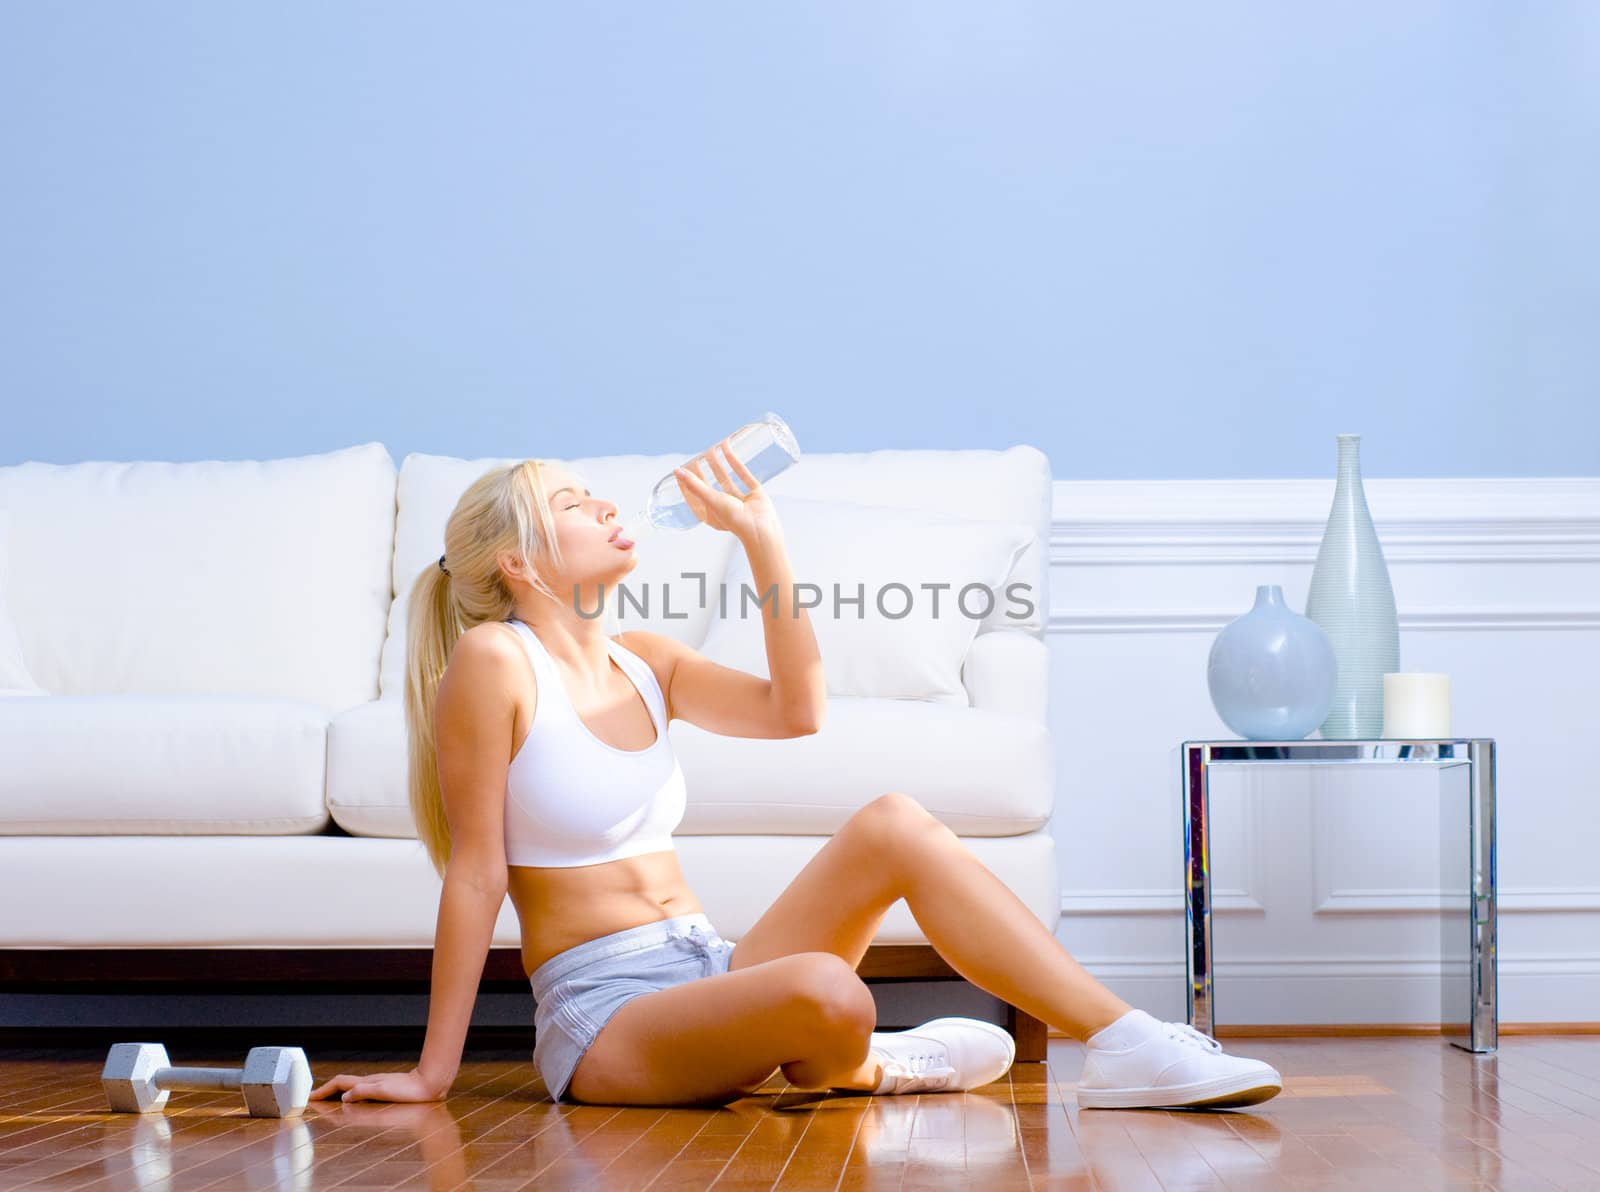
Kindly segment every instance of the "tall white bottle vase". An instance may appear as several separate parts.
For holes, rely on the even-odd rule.
[[[1311,579],[1305,615],[1324,629],[1333,647],[1338,671],[1333,703],[1319,730],[1323,739],[1363,739],[1380,737],[1383,723],[1383,674],[1400,671],[1398,618],[1392,584],[1365,497],[1360,470],[1358,434],[1339,434],[1336,489]]]

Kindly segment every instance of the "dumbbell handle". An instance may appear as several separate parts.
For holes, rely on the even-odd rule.
[[[220,1089],[240,1089],[242,1082],[243,1068],[180,1067],[158,1068],[151,1077],[152,1084],[157,1088]]]

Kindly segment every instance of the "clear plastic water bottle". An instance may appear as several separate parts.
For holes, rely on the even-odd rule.
[[[740,428],[729,437],[732,450],[761,484],[765,484],[799,460],[800,449],[792,431],[779,415],[769,411],[758,420]],[[639,510],[625,524],[625,535],[637,543],[642,536],[659,529],[687,529],[702,524],[682,494],[675,474],[669,472],[656,483],[645,509]],[[702,456],[693,463],[684,460],[684,467],[694,467],[713,489],[722,490],[707,460]],[[737,493],[744,491],[737,471],[718,452],[719,461],[735,480]]]

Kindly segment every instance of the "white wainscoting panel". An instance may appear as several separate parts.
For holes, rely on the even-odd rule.
[[[1302,613],[1335,482],[1327,480],[1239,481],[1056,481],[1050,580],[1051,725],[1058,752],[1058,791],[1052,824],[1061,868],[1063,916],[1057,938],[1121,995],[1166,1019],[1184,1014],[1180,741],[1233,736],[1213,709],[1204,676],[1211,643],[1226,623],[1249,610],[1260,584],[1280,584],[1291,607]],[[1600,770],[1586,759],[1600,705],[1600,478],[1365,479],[1365,491],[1395,589],[1401,629],[1401,669],[1450,673],[1455,735],[1493,737],[1497,743],[1501,1018],[1504,1023],[1600,1020]],[[1438,1022],[1439,773],[1433,766],[1218,768],[1213,787],[1216,995],[1220,1023]]]

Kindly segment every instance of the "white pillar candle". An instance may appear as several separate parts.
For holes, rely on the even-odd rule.
[[[1450,738],[1451,713],[1449,675],[1441,673],[1399,672],[1384,674],[1383,738],[1412,739]]]

